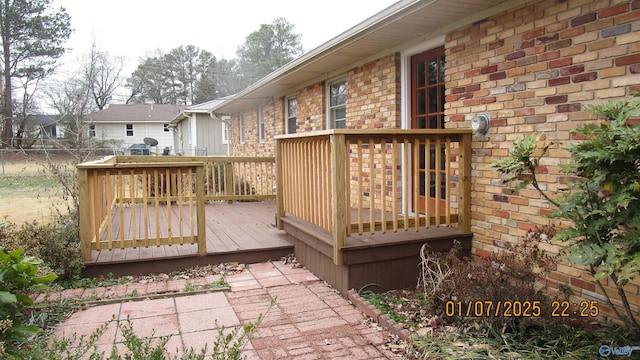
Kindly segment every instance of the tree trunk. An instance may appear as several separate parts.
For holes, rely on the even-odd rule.
[[[4,81],[4,90],[2,94],[3,101],[2,118],[2,146],[12,146],[13,129],[12,102],[11,69],[10,44],[11,39],[9,15],[7,12],[11,5],[9,0],[4,0],[4,12],[2,18],[3,23],[2,36],[4,59],[3,57]]]

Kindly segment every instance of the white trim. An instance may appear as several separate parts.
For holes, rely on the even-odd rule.
[[[411,73],[411,57],[413,56],[441,46],[445,44],[445,35],[441,35],[419,44],[415,45],[403,50],[401,54],[401,129],[410,129],[411,127],[411,98],[411,83],[410,79]],[[403,196],[401,205],[403,210],[405,205],[404,202],[408,201],[408,209],[413,209],[413,196]],[[402,182],[408,184],[408,189],[413,189],[413,176],[409,176],[409,179],[405,179],[405,173],[403,170],[402,175]],[[411,149],[405,149],[403,145],[401,152],[401,159],[404,159],[404,150],[410,151]],[[409,159],[411,156],[412,152],[409,152]],[[409,162],[412,163],[411,158]]]
[[[290,118],[289,117],[289,102],[293,100],[296,101],[296,124],[297,122],[297,97],[294,95],[286,97],[285,98],[285,102],[284,107],[285,112],[284,116],[285,124],[285,134],[289,134],[289,122]]]
[[[221,134],[222,132],[222,144],[227,145],[229,144],[229,136],[230,132],[229,129],[229,125],[226,121],[221,119],[221,123],[222,129]]]
[[[244,113],[239,113],[238,117],[239,121],[239,141],[241,144],[245,144],[246,141],[245,136],[245,128]]]
[[[258,126],[258,137],[259,143],[264,143],[265,141],[265,135],[266,135],[265,131],[264,114],[264,109],[262,105],[261,105],[259,106],[258,107],[258,122],[257,120]]]
[[[189,145],[194,147],[192,148],[194,148],[198,146],[197,141],[197,134],[196,119],[197,115],[193,114],[189,117],[189,128],[190,132],[189,141]]]
[[[445,35],[441,35],[419,44],[408,48],[401,52],[401,121],[401,129],[411,129],[411,116],[410,109],[411,103],[410,88],[411,84],[410,80],[411,64],[411,56],[436,48],[445,44]]]
[[[325,129],[335,129],[335,122],[332,127],[331,119],[331,95],[330,90],[331,86],[336,84],[343,83],[345,84],[345,91],[348,95],[347,82],[348,84],[346,77],[340,77],[326,82],[325,89],[325,109],[326,114],[325,123]],[[347,102],[345,97],[345,128],[346,126],[346,116],[349,116],[346,113]]]

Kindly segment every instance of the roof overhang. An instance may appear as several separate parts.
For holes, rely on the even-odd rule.
[[[272,98],[287,95],[312,84],[340,75],[355,67],[426,41],[518,6],[525,4],[531,0],[402,0],[283,66],[247,88],[212,108],[211,112],[218,114],[233,114]]]

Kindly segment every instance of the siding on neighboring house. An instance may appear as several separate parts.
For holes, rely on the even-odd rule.
[[[132,121],[128,123],[121,122],[117,123],[110,123],[104,122],[95,124],[96,138],[102,140],[114,140],[123,142],[123,147],[127,147],[133,144],[142,144],[145,137],[149,137],[158,140],[158,148],[171,147],[173,143],[173,133],[164,131],[164,124],[168,123],[168,121],[164,123],[144,123]],[[126,124],[133,124],[133,136],[126,136]]]
[[[225,101],[225,97],[190,106],[184,109],[171,120],[170,127],[174,129],[173,140],[176,154],[195,156],[193,155],[228,155],[230,145],[228,141],[223,141],[223,120],[216,116],[210,115],[210,109],[217,104]]]
[[[595,119],[584,108],[585,104],[623,99],[640,89],[640,1],[598,0],[534,1],[445,34],[446,84],[445,127],[449,129],[468,128],[474,115],[481,112],[490,112],[491,136],[486,139],[473,138],[472,179],[472,223],[474,254],[485,255],[504,247],[505,242],[516,243],[537,225],[551,225],[549,204],[529,187],[515,194],[502,182],[498,173],[489,166],[494,160],[507,157],[513,140],[534,132],[543,132],[545,141],[557,142],[549,151],[550,157],[544,160],[540,179],[543,188],[553,193],[565,187],[568,179],[560,173],[560,165],[568,162],[570,154],[563,149],[573,141],[569,132],[579,125]],[[388,129],[406,127],[402,107],[409,101],[402,98],[404,56],[401,52],[390,56],[386,56],[352,68],[339,77],[328,78],[262,104],[265,114],[265,143],[259,143],[257,133],[257,107],[244,109],[245,143],[240,144],[238,114],[232,114],[232,155],[273,155],[273,135],[284,134],[284,99],[295,95],[297,102],[297,134],[326,128],[326,83],[340,79],[346,80],[347,98],[347,128]],[[551,293],[559,291],[559,284],[567,284],[573,293],[572,300],[583,299],[602,301],[603,297],[586,271],[563,261],[548,277],[545,283]],[[626,287],[635,314],[640,313],[640,280]],[[613,316],[613,312],[601,302],[599,306],[602,313]]]
[[[175,116],[180,112],[181,106],[176,105],[158,104],[113,104],[104,109],[88,114],[84,116],[84,121],[95,128],[95,138],[102,140],[111,140],[117,143],[122,143],[122,147],[127,148],[133,144],[142,144],[145,137],[158,139],[158,150],[168,147],[172,147],[174,142],[172,131],[165,131],[165,125],[168,125]],[[128,136],[127,125],[132,125],[133,136]]]

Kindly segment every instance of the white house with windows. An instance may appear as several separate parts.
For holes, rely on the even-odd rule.
[[[173,145],[176,154],[187,155],[229,155],[229,142],[230,134],[229,121],[228,117],[222,116],[217,116],[211,113],[211,109],[227,99],[225,98],[208,101],[200,104],[188,106],[170,120],[169,128],[173,130]]]
[[[85,115],[84,120],[89,126],[89,136],[102,141],[110,141],[123,148],[127,148],[135,144],[143,144],[145,138],[152,138],[158,141],[157,149],[173,148],[173,134],[169,126],[172,119],[180,113],[184,106],[161,104],[111,104],[105,109]]]

